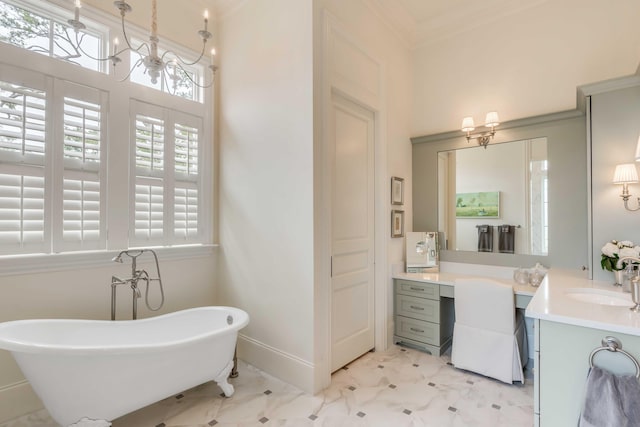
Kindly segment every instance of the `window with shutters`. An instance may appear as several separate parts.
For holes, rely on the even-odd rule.
[[[153,244],[181,244],[198,242],[202,240],[202,232],[199,221],[199,189],[200,185],[199,168],[200,136],[202,132],[202,120],[171,109],[138,102],[134,102],[132,106],[135,116],[133,133],[135,140],[135,178],[132,226],[135,241],[138,245]]]
[[[6,254],[55,252],[105,248],[104,194],[102,149],[105,94],[95,89],[34,74],[30,86],[0,79],[0,213],[0,252]],[[18,71],[3,70],[3,74],[16,80],[26,80]],[[40,81],[42,89],[35,87]],[[54,97],[54,92],[61,96]],[[53,171],[60,170],[60,175]]]
[[[106,73],[96,73],[92,67],[70,67],[67,63],[50,59],[64,56],[56,38],[56,26],[61,22],[47,13],[45,5],[33,0],[0,0],[0,21],[15,18],[18,28],[0,27],[0,259],[5,260],[14,255],[22,255],[0,264],[0,271],[17,271],[13,265],[57,264],[61,257],[46,261],[44,255],[74,253],[68,259],[97,260],[101,251],[147,246],[180,248],[170,252],[177,254],[186,246],[191,253],[198,253],[212,243],[212,152],[210,120],[212,103],[210,90],[197,92],[207,98],[197,100],[186,86],[179,89],[185,93],[179,97],[128,82],[118,82]],[[20,20],[27,20],[31,24],[20,27]],[[112,25],[111,21],[99,22],[103,25]]]

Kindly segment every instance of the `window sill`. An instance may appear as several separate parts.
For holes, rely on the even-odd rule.
[[[45,254],[0,256],[0,276],[4,276],[57,271],[73,270],[96,267],[103,267],[111,264],[113,258],[121,251],[117,250],[104,250],[100,251],[70,252],[57,254]],[[195,245],[151,248],[156,252],[160,261],[168,261],[209,257],[219,245],[213,244],[205,244],[203,245]]]

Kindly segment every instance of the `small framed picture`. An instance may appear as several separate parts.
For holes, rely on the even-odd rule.
[[[500,191],[495,191],[493,192],[456,193],[456,206],[455,210],[456,218],[471,218],[475,219],[482,218],[500,218]]]
[[[395,238],[396,237],[404,237],[404,211],[400,210],[391,210],[391,237]]]
[[[403,203],[404,182],[404,178],[395,177],[391,177],[391,204],[396,205],[402,205]]]

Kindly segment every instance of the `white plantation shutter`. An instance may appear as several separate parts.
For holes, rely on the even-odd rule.
[[[176,114],[176,122],[174,128],[174,146],[175,160],[174,165],[175,169],[174,178],[175,183],[174,198],[174,238],[176,242],[192,242],[197,240],[200,235],[199,230],[199,194],[198,189],[199,183],[198,166],[200,147],[201,121],[192,117]]]
[[[135,240],[139,242],[152,241],[156,241],[162,239],[164,235],[164,190],[161,179],[153,178],[136,177],[135,194],[135,227],[134,225]]]
[[[136,169],[141,171],[142,174],[150,174],[150,171],[162,171],[164,168],[164,119],[146,116],[140,114],[136,116],[135,126],[135,145]]]
[[[2,171],[7,173],[0,173],[0,253],[5,254],[45,252],[47,248],[45,234],[45,181],[43,176],[27,175],[27,169],[34,173],[43,172],[43,168],[14,168],[3,165]]]
[[[64,178],[63,183],[63,240],[69,242],[84,242],[86,247],[88,242],[96,242],[100,241],[101,234],[100,189],[100,184],[97,180],[84,179],[84,176],[77,179]]]
[[[24,156],[32,156],[24,160],[38,161],[33,156],[43,157],[45,152],[46,94],[44,90],[40,90],[0,81],[0,149],[5,152],[12,152]]]
[[[54,251],[91,250],[106,248],[106,234],[104,184],[103,145],[104,115],[101,111],[106,110],[106,96],[99,90],[66,82],[58,82],[55,89],[64,95],[61,99],[62,105],[58,110],[62,114],[61,127],[56,133],[61,140],[58,150],[62,159],[63,175],[60,187],[56,192],[60,197],[55,197],[55,205],[62,204],[59,209],[55,209],[55,221]]]
[[[187,188],[186,183],[176,183],[174,202],[174,233],[177,241],[189,240],[198,237],[198,190],[196,184],[192,184],[192,188]]]
[[[165,180],[165,116],[162,108],[134,101],[132,105],[133,120],[134,160],[135,181],[133,185],[133,220],[131,226],[133,236],[130,235],[130,242],[135,246],[154,244],[165,244],[167,237],[165,230],[165,221],[166,217],[164,203],[166,195]]]
[[[175,169],[176,175],[182,175],[187,177],[191,176],[196,177],[198,173],[198,164],[199,136],[200,130],[196,127],[186,125],[179,123],[175,123]]]
[[[45,88],[46,83],[44,78],[31,75],[20,75],[3,68],[0,77],[0,254],[7,254],[47,252],[50,241],[47,235],[48,221],[46,214],[45,160],[46,145],[47,92]]]

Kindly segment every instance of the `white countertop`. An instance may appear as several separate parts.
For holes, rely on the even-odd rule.
[[[640,313],[636,313],[629,310],[634,304],[631,299],[631,294],[622,291],[621,287],[612,286],[613,279],[608,283],[590,280],[582,277],[578,274],[560,270],[550,270],[526,310],[526,316],[556,322],[640,336]],[[614,298],[627,300],[629,305],[607,305],[576,300],[567,294],[576,289],[612,296]]]
[[[459,278],[465,278],[478,277],[478,275],[474,275],[446,272],[440,272],[436,273],[396,273],[392,278],[409,280],[421,282],[429,282],[444,285],[455,286],[455,280]],[[491,277],[491,279],[500,282],[513,286],[515,294],[529,296],[533,296],[538,288],[528,285],[521,285],[511,279],[512,280],[501,278]]]
[[[621,288],[612,285],[613,280],[607,283],[587,279],[584,272],[550,269],[538,289],[529,285],[520,285],[513,280],[492,277],[492,279],[513,285],[515,294],[533,296],[526,310],[527,317],[592,328],[601,329],[605,331],[617,332],[640,336],[640,313],[636,313],[629,310],[634,304],[631,299],[631,293],[623,292]],[[446,285],[454,286],[456,278],[477,277],[481,274],[463,274],[447,272],[437,273],[395,273],[394,278],[417,281],[430,282]],[[586,293],[596,293],[627,301],[629,305],[608,305],[583,301],[572,298],[569,293],[576,290]]]

